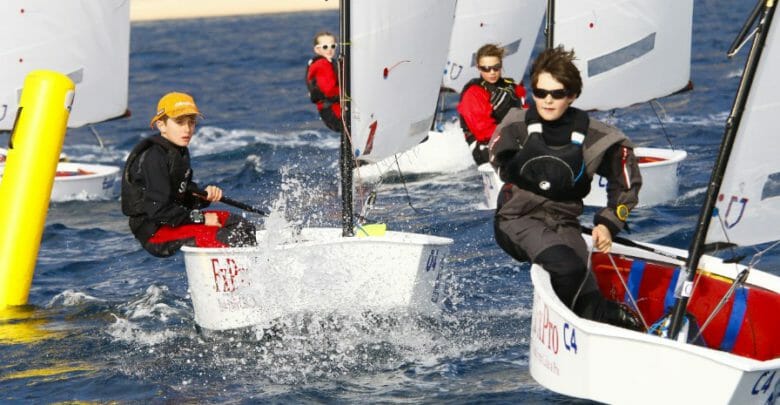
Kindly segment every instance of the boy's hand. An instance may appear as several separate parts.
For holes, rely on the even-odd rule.
[[[606,226],[600,224],[595,226],[592,231],[593,246],[603,253],[609,253],[611,249],[612,242],[612,238],[611,234],[609,230]]]
[[[207,195],[205,199],[212,202],[216,202],[221,200],[222,196],[222,191],[219,187],[211,185],[208,185],[205,190],[207,194]]]

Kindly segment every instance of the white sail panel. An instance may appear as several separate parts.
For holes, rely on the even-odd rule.
[[[68,75],[76,84],[76,94],[68,124],[69,128],[102,121],[122,115],[126,112],[128,99],[129,49],[130,26],[129,19],[129,0],[91,0],[69,1],[25,0],[4,0],[0,6],[0,37],[5,38],[0,46],[0,130],[12,130],[24,79],[30,71],[41,69],[53,70]]]
[[[476,52],[483,44],[494,43],[504,47],[506,51],[503,61],[503,75],[519,82],[523,77],[538,35],[546,7],[545,0],[492,0],[488,2],[475,0],[458,0],[456,8],[454,25],[449,47],[449,53],[441,86],[459,93],[468,81],[479,76],[476,65]]]
[[[415,146],[426,136],[433,120],[454,17],[455,0],[374,0],[353,2],[351,12],[351,95],[351,133],[354,152],[357,158],[372,163]]]
[[[726,170],[707,236],[707,242],[728,242],[746,246],[780,239],[780,164],[775,147],[780,137],[780,128],[777,123],[780,112],[780,81],[775,77],[780,70],[780,41],[777,21],[773,21],[751,87]]]
[[[583,81],[583,93],[573,105],[586,110],[606,110],[624,107],[671,94],[684,88],[689,81],[690,75],[692,21],[693,0],[630,0],[626,1],[580,0],[556,0],[555,8],[554,44],[562,44],[568,49],[573,48],[578,59],[576,63],[581,72]]]

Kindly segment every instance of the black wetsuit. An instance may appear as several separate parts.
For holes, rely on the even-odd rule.
[[[134,235],[145,249],[155,256],[165,257],[173,254],[184,244],[196,245],[191,233],[182,232],[179,239],[175,235],[157,244],[149,241],[162,226],[174,228],[190,225],[206,226],[194,222],[190,215],[191,210],[208,207],[210,202],[194,195],[193,191],[198,190],[197,184],[192,181],[192,173],[188,148],[177,146],[158,134],[141,141],[131,152],[127,159],[122,178],[122,212],[129,217],[129,225]],[[233,215],[226,215],[227,219],[220,230],[214,230],[221,244],[237,246],[254,243],[254,226],[243,218]]]

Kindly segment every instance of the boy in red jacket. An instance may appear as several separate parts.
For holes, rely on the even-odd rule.
[[[309,60],[306,77],[306,81],[311,101],[316,104],[321,118],[328,128],[337,132],[342,132],[341,110],[339,100],[340,91],[338,82],[337,65],[333,60],[337,44],[335,36],[328,32],[324,31],[316,34],[313,41],[315,57]]]

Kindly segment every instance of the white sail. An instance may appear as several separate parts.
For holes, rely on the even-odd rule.
[[[380,1],[354,1],[351,16],[351,58],[361,62],[351,70],[351,134],[354,153],[358,159],[373,163],[391,155],[408,150],[425,138],[433,120],[440,86],[442,68],[445,64],[455,11],[455,0],[402,0]]]
[[[707,236],[707,242],[728,242],[740,245],[751,245],[780,239],[780,186],[780,162],[776,154],[777,139],[780,134],[776,118],[780,115],[780,83],[775,76],[780,69],[780,39],[778,35],[778,25],[776,21],[771,26],[751,87],[728,162]]]
[[[542,22],[546,6],[545,0],[493,0],[489,2],[474,0],[459,0],[457,4],[448,57],[443,79],[442,86],[459,93],[468,81],[479,76],[476,66],[476,52],[483,44],[494,43],[504,47],[506,51],[503,61],[503,75],[519,82],[523,77]]]
[[[45,69],[57,71],[69,76],[76,85],[76,95],[68,123],[68,127],[76,127],[120,116],[126,113],[128,98],[129,46],[130,29],[129,18],[129,0],[117,0],[46,1],[42,0],[6,0],[0,3],[0,35],[3,39],[0,49],[0,130],[9,130],[13,127],[24,77],[32,70]]]
[[[583,93],[573,106],[587,110],[606,110],[623,107],[671,94],[686,87],[690,77],[690,66],[693,0],[630,0],[626,1],[580,0],[556,0],[555,8],[554,43],[574,50],[578,59],[575,63],[581,72],[583,81]]]

